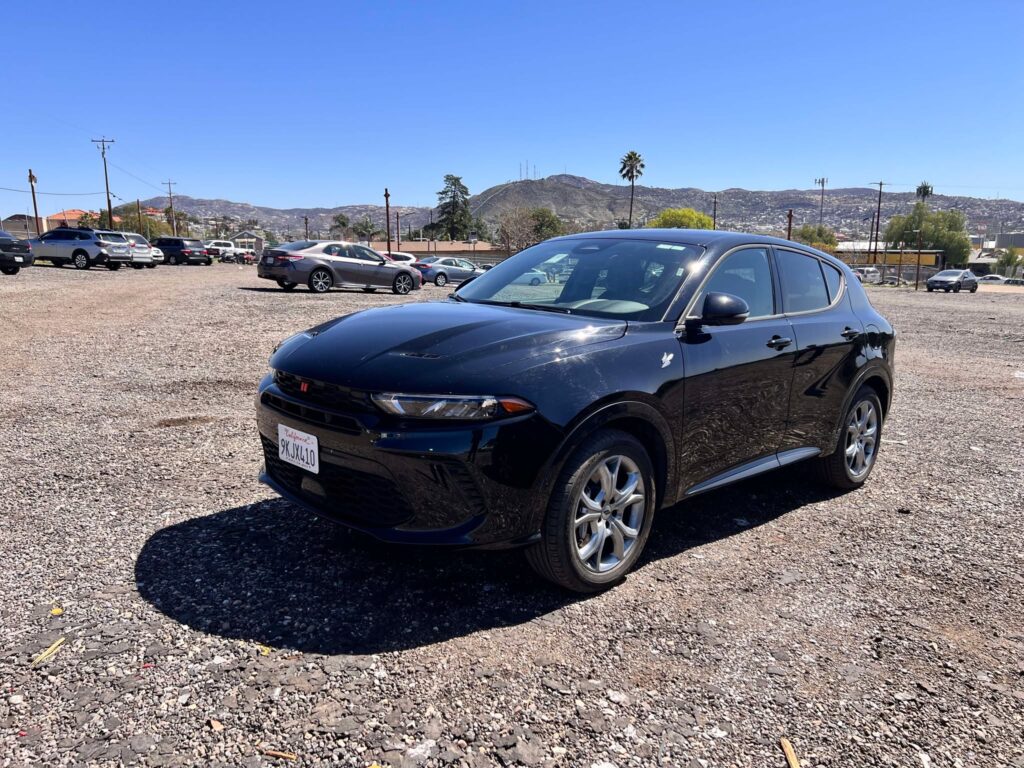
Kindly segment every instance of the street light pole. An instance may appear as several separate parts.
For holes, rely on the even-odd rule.
[[[401,248],[401,240],[400,217],[400,212],[396,210],[395,218],[396,222],[396,251],[400,252]]]
[[[386,187],[384,193],[386,212],[386,226],[387,248],[389,255],[391,251],[391,239],[390,216],[390,210],[389,201],[390,195],[388,190]]]
[[[819,216],[819,231],[823,224],[823,214],[824,196],[825,186],[827,183],[828,179],[824,177],[815,179],[815,184],[821,186],[821,192]]]
[[[918,234],[918,238],[917,261],[915,279],[915,291],[919,290],[919,284],[921,264],[922,234],[922,229],[912,230]]]

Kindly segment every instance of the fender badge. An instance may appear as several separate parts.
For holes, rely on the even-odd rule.
[[[669,366],[672,361],[674,357],[674,353],[663,353],[661,361],[661,368],[665,368]]]

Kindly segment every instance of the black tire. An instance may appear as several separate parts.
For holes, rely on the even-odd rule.
[[[652,464],[643,446],[630,434],[609,428],[591,436],[578,447],[566,462],[554,486],[541,528],[541,540],[525,550],[527,561],[540,576],[566,589],[583,593],[593,593],[610,587],[622,580],[640,557],[649,535],[655,512],[657,492]],[[581,496],[601,462],[615,456],[629,458],[636,466],[642,479],[644,494],[642,520],[637,528],[638,534],[619,563],[606,572],[598,573],[585,566],[577,554],[579,546],[587,543],[578,541],[576,514]],[[603,543],[598,556],[606,550]],[[598,524],[605,525],[603,518]]]
[[[91,266],[88,254],[84,251],[77,251],[72,254],[72,258],[71,262],[77,270],[88,270]]]
[[[844,415],[835,451],[831,455],[818,459],[819,476],[824,483],[833,488],[846,491],[858,488],[868,479],[875,464],[881,446],[884,423],[883,411],[879,396],[875,389],[869,386],[862,386],[856,393]],[[857,408],[864,402],[871,403],[877,418],[870,461],[865,472],[859,475],[852,474],[847,458],[847,442],[850,435],[849,425]]]
[[[0,272],[6,275],[17,275],[21,268],[20,266],[8,266],[0,268]]]
[[[969,290],[970,293],[976,293],[978,289],[978,285],[974,284]]]
[[[962,285],[958,284],[953,287],[953,292],[958,294],[961,290],[961,286]]]
[[[286,291],[290,291],[294,290],[297,286],[297,284],[283,279],[279,279],[276,281],[280,288]]]
[[[134,264],[132,265],[133,269],[139,270],[143,269],[146,265],[138,264]]]
[[[951,289],[949,288],[945,288],[944,291],[945,292],[949,293]]]
[[[310,275],[307,282],[307,286],[311,292],[322,294],[328,292],[333,286],[333,277],[327,269],[322,267],[313,270]]]
[[[434,282],[436,286],[441,287],[445,286],[448,282],[447,274],[441,273],[435,277]]]
[[[167,262],[169,265],[176,266],[178,263],[177,257],[174,255],[169,255],[167,258]]]
[[[205,262],[203,263],[207,266],[211,266],[212,264],[213,263],[211,258],[207,258]]]
[[[926,286],[927,293],[928,292],[933,292],[934,288],[930,286]]]
[[[415,282],[411,276],[405,273],[401,273],[394,278],[392,286],[393,293],[397,295],[407,295],[413,290]]]
[[[106,265],[109,271],[116,271],[121,268],[121,264],[117,262],[108,262]]]

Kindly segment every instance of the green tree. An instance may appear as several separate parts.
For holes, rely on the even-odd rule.
[[[1010,277],[1015,276],[1017,267],[1021,265],[1024,260],[1020,257],[1018,249],[1014,247],[1011,247],[1006,250],[1001,252],[998,257],[995,265],[997,271],[1005,276]]]
[[[346,232],[350,227],[350,219],[343,213],[338,213],[332,217],[329,231],[332,234],[340,235]]]
[[[803,243],[819,248],[826,247],[831,248],[835,248],[837,244],[837,239],[834,232],[829,228],[823,225],[805,224],[794,230],[792,240]]]
[[[635,151],[629,151],[621,158],[619,173],[622,178],[630,182],[630,202],[628,223],[627,228],[632,228],[632,224],[635,192],[635,180],[642,176],[645,166],[641,155]]]
[[[970,242],[966,230],[966,220],[963,213],[956,210],[930,211],[924,202],[918,202],[911,213],[905,216],[896,215],[891,218],[885,230],[884,240],[891,248],[903,243],[910,247],[917,247],[919,229],[921,248],[939,250],[943,251],[943,260],[946,265],[966,265],[970,251]]]
[[[532,225],[532,231],[534,242],[539,242],[563,234],[564,228],[562,222],[554,212],[547,208],[540,207],[533,209],[530,213],[530,218]]]
[[[710,229],[714,225],[711,217],[692,208],[670,208],[664,210],[648,221],[646,227],[661,228]]]
[[[368,215],[361,220],[350,226],[352,230],[360,240],[371,241],[381,230],[374,224]]]
[[[449,174],[444,177],[444,187],[438,194],[438,222],[441,226],[441,230],[448,235],[448,239],[453,241],[466,239],[472,223],[472,219],[469,203],[469,190],[458,176]]]
[[[916,196],[920,199],[922,203],[926,201],[928,197],[933,195],[933,186],[926,181],[922,181],[916,188]]]

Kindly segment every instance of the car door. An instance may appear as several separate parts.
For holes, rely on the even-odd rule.
[[[788,420],[780,451],[818,448],[825,451],[834,447],[837,426],[840,421],[849,389],[859,369],[858,360],[865,337],[863,324],[855,314],[845,284],[845,276],[838,268],[813,255],[790,249],[775,247],[775,253],[784,312],[793,330],[795,345],[794,373]]]
[[[34,246],[36,258],[53,259],[55,258],[60,259],[61,255],[60,247],[61,243],[61,238],[68,233],[61,231],[50,231],[42,234],[38,239],[38,244]],[[64,257],[69,258],[70,252]]]
[[[382,256],[364,246],[352,245],[353,250],[362,263],[362,267],[366,285],[377,286],[390,286],[396,273],[394,269],[382,262]]]
[[[682,483],[693,492],[706,489],[746,471],[774,463],[785,429],[789,406],[794,350],[792,329],[779,304],[770,247],[764,245],[735,248],[719,260],[689,306],[687,316],[700,315],[708,292],[727,293],[743,298],[751,309],[748,318],[738,325],[706,326],[681,332],[680,341],[685,377],[680,464]]]

